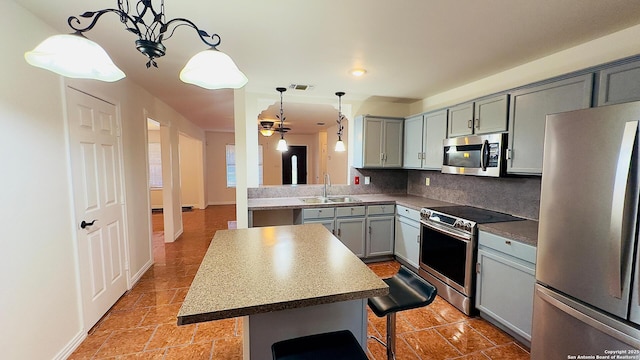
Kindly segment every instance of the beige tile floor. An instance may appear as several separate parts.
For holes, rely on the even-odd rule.
[[[132,289],[126,293],[90,332],[87,338],[72,355],[69,359],[200,359],[235,360],[242,359],[242,320],[235,318],[184,326],[176,326],[176,315],[214,233],[217,229],[226,229],[235,218],[235,206],[211,206],[204,210],[197,210],[183,213],[184,233],[176,242],[165,244],[162,231],[162,214],[154,214],[154,265]],[[439,297],[432,304],[424,308],[400,312],[397,318],[397,360],[457,359],[510,360],[529,359],[529,352],[512,338],[480,318],[469,318]],[[385,262],[368,265],[380,277],[391,277],[399,267],[398,262]],[[369,310],[369,333],[381,338],[385,336],[385,318],[378,318]],[[368,341],[369,359],[376,360],[385,360],[385,349],[372,339]]]

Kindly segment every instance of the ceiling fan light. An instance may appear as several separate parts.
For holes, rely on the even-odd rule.
[[[278,151],[284,152],[288,150],[288,146],[285,139],[283,138],[281,138],[278,142],[276,149]]]
[[[263,136],[268,137],[272,136],[274,132],[274,130],[270,129],[261,129],[260,132]]]
[[[214,48],[211,48],[200,52],[193,56],[187,63],[180,73],[180,78],[183,82],[195,85],[204,88],[213,90],[227,88],[237,89],[243,87],[248,81],[247,77],[241,72],[231,58],[226,54]]]
[[[116,66],[103,48],[99,45],[80,34],[65,34],[51,36],[38,45],[35,49],[24,54],[25,60],[31,65],[45,69],[66,77],[73,78],[92,79],[109,82],[113,82],[124,78],[125,74]]]
[[[338,152],[342,152],[346,151],[346,149],[343,141],[339,139],[336,143],[335,147],[335,151]]]

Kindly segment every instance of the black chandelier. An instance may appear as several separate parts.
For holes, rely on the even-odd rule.
[[[276,150],[284,152],[288,150],[288,146],[284,138],[284,134],[286,131],[284,125],[285,118],[283,112],[283,94],[287,89],[283,87],[279,87],[275,89],[280,93],[280,114],[275,116],[280,120],[280,125],[278,130],[280,133],[280,139],[277,145]]]
[[[57,35],[46,40],[35,49],[25,54],[27,61],[33,65],[42,67],[68,77],[90,78],[106,81],[115,81],[124,77],[124,73],[116,67],[100,46],[85,37],[84,33],[92,30],[100,18],[106,13],[115,13],[128,31],[138,36],[136,47],[147,59],[146,68],[157,67],[156,59],[165,55],[167,50],[163,42],[171,38],[178,27],[187,26],[194,29],[202,41],[210,48],[193,56],[182,71],[180,77],[183,81],[211,89],[227,87],[238,88],[246,85],[247,79],[228,56],[216,49],[222,40],[218,34],[210,34],[199,28],[190,20],[183,18],[175,18],[167,21],[164,12],[164,0],[160,0],[160,11],[154,8],[152,0],[137,0],[133,6],[129,0],[117,0],[117,9],[112,8],[95,11],[88,11],[78,16],[69,16],[67,23],[75,32],[69,35]],[[88,68],[87,64],[79,67],[81,60],[86,63],[88,57],[89,65],[96,65],[92,68]],[[106,58],[98,58],[96,53],[103,51]],[[45,44],[52,38],[57,40],[52,44]],[[70,55],[68,46],[75,51]],[[103,68],[99,68],[104,62],[108,64]],[[88,25],[84,26],[87,21],[90,21]]]

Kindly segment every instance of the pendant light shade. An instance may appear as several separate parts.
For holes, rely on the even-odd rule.
[[[208,89],[215,89],[230,88],[237,89],[243,87],[248,81],[247,77],[241,72],[231,58],[226,54],[212,47],[210,49],[199,52],[190,59],[180,73],[180,78],[183,82],[196,85]]]
[[[346,149],[344,143],[340,138],[336,143],[335,147],[335,151],[338,152],[342,152],[346,151]]]
[[[282,137],[278,142],[276,149],[278,151],[279,151],[283,152],[288,151],[288,146],[286,140]]]
[[[46,39],[33,50],[25,53],[25,60],[30,64],[56,73],[63,76],[73,78],[92,79],[109,82],[113,82],[124,78],[125,74],[116,66],[103,48],[96,43],[78,33],[76,34],[55,35]]]

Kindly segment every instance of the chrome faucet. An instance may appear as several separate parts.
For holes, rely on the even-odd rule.
[[[324,187],[323,192],[323,197],[327,198],[327,185],[330,186],[331,186],[330,175],[327,173],[324,174],[323,183]]]

